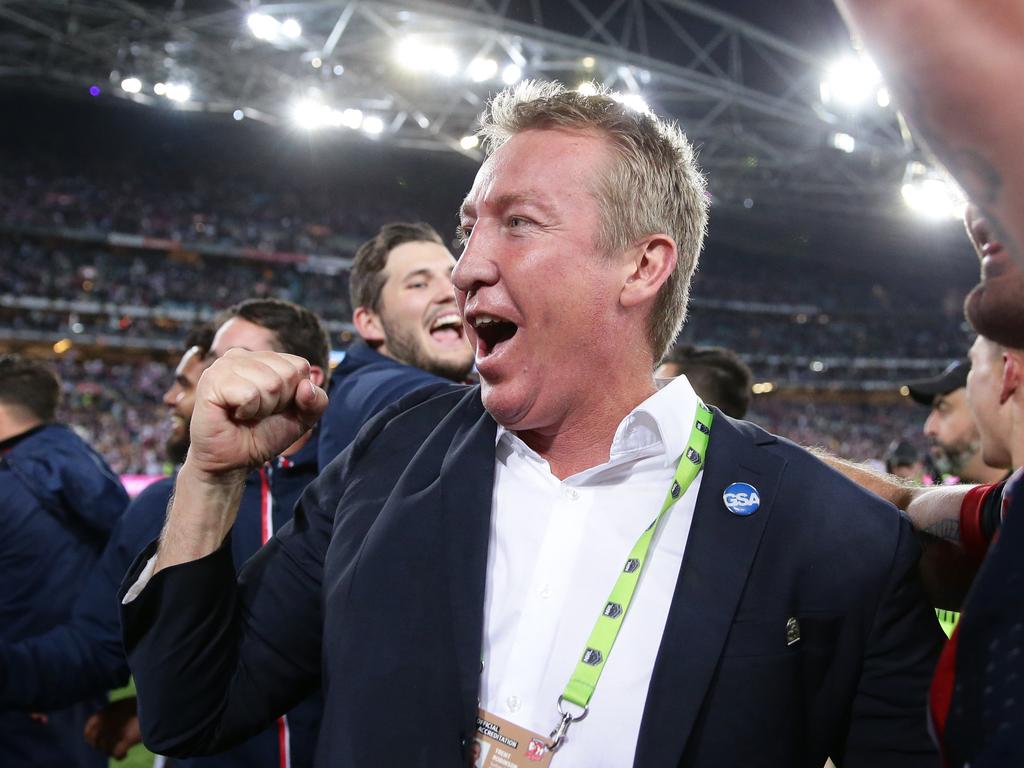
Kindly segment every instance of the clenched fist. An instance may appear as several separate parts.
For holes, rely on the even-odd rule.
[[[315,424],[327,405],[327,394],[311,380],[309,363],[303,358],[289,354],[266,351],[255,352],[236,348],[228,351],[205,371],[199,381],[190,429],[191,445],[187,460],[191,471],[211,479],[222,477],[226,479],[279,455]]]

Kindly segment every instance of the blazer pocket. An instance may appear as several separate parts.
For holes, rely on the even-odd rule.
[[[723,653],[723,658],[767,657],[795,655],[803,653],[831,654],[837,643],[842,626],[843,616],[838,614],[804,613],[793,615],[797,622],[798,637],[794,638],[788,626],[790,617],[756,618],[738,620],[732,624]]]

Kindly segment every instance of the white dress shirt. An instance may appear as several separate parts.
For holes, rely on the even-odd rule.
[[[487,574],[480,706],[485,710],[546,737],[559,721],[556,703],[577,664],[592,629],[634,544],[661,508],[690,435],[698,400],[687,380],[680,376],[639,405],[618,426],[607,462],[560,481],[550,471],[548,463],[512,433],[499,427]],[[573,724],[554,761],[556,768],[626,768],[632,765],[650,680],[680,568],[703,472],[666,516],[655,539],[637,591],[591,701],[588,717]]]

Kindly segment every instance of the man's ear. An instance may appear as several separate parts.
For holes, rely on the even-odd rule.
[[[326,380],[325,372],[320,366],[312,365],[310,367],[310,380],[317,386],[322,388]]]
[[[359,336],[367,342],[371,344],[379,344],[385,341],[384,329],[379,315],[368,307],[360,306],[354,310],[353,317],[353,323]]]
[[[626,266],[628,271],[620,296],[620,302],[623,307],[631,308],[652,301],[674,270],[677,262],[677,253],[675,241],[667,234],[655,234],[645,238],[628,252],[629,260]]]
[[[1003,355],[1004,361],[1002,383],[999,399],[1000,405],[1005,404],[1024,384],[1024,352],[1013,350],[1007,350]]]

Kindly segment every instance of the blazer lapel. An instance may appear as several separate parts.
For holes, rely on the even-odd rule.
[[[446,558],[453,623],[452,627],[465,719],[471,723],[477,712],[484,616],[485,586],[494,477],[496,424],[482,407],[478,388],[471,395],[462,424],[458,427],[441,466],[441,503],[446,545]]]
[[[758,430],[757,437],[742,434],[727,417],[716,410],[706,462],[681,568],[649,689],[633,766],[678,766],[713,676],[770,513],[785,460],[757,446],[775,442],[775,438]],[[723,492],[733,482],[747,482],[759,491],[760,505],[756,512],[746,517],[731,514],[724,505]]]

